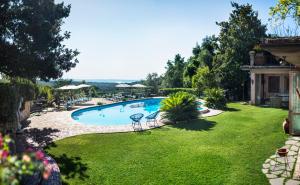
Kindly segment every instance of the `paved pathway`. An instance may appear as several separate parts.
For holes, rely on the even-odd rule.
[[[285,159],[275,154],[269,157],[265,162],[262,167],[262,171],[266,176],[268,178],[271,185],[300,185],[299,172],[300,165],[300,161],[298,160],[297,160],[299,153],[298,155],[300,144],[300,137],[289,137],[285,144],[286,145],[281,148],[286,148],[289,150],[288,155],[288,165],[285,164]]]

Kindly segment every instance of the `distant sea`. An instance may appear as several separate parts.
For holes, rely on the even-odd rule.
[[[73,79],[73,81],[78,82],[80,82],[84,80],[87,82],[98,83],[130,83],[140,81],[138,80],[132,80],[116,79]]]

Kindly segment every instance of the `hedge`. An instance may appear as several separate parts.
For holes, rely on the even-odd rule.
[[[20,81],[16,81],[18,82],[8,83],[0,83],[0,126],[1,132],[5,132],[8,130],[12,130],[16,129],[17,122],[17,118],[16,111],[17,111],[19,102],[21,97],[23,97],[25,103],[25,101],[33,100],[35,97],[36,88],[34,84],[30,82]]]
[[[197,89],[193,88],[161,88],[163,89],[159,89],[159,94],[165,96],[169,96],[167,95],[173,94],[179,92],[186,92],[194,95],[198,95]]]

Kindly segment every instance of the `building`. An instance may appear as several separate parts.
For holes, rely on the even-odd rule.
[[[300,134],[300,37],[290,37],[288,38],[272,38],[264,39],[261,45],[262,51],[257,52],[253,51],[250,52],[250,65],[243,66],[241,70],[246,70],[250,72],[251,86],[250,94],[251,98],[250,103],[254,105],[268,105],[274,107],[289,107],[290,133],[298,135]]]

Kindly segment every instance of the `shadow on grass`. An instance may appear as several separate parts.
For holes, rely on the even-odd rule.
[[[77,178],[81,180],[84,180],[89,178],[89,177],[86,173],[86,172],[88,168],[86,163],[82,163],[81,160],[83,160],[79,157],[67,156],[67,154],[61,154],[63,155],[55,156],[54,158],[58,164],[60,170],[61,176],[62,174],[65,178],[66,179],[70,179]],[[68,184],[67,182],[63,181],[62,184]]]
[[[151,135],[151,131],[149,130],[142,130],[135,132],[137,135]]]
[[[213,121],[209,121],[205,119],[196,119],[198,120],[186,121],[178,122],[175,124],[168,124],[172,127],[181,129],[197,131],[208,131],[212,129],[216,124],[217,123]]]
[[[44,147],[52,143],[53,143],[53,138],[56,137],[56,133],[60,131],[58,129],[46,128],[39,129],[37,128],[29,128],[24,130],[24,137],[30,140],[34,143],[41,147]]]
[[[240,111],[240,109],[233,108],[229,107],[226,108],[222,111],[235,112]]]
[[[26,128],[26,126],[22,134],[18,134],[15,139],[16,143],[16,151],[17,153],[24,152],[28,147],[32,148],[36,148],[39,149],[44,147],[46,148],[51,146],[55,146],[52,139],[56,137],[56,133],[60,131],[58,129],[46,128],[40,128],[42,129],[34,128]]]

